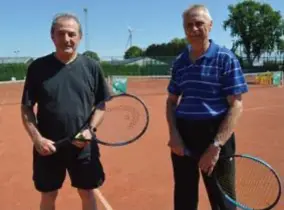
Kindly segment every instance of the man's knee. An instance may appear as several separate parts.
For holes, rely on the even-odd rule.
[[[46,206],[51,206],[55,204],[55,201],[57,197],[58,193],[57,189],[56,191],[49,192],[45,192],[41,193],[41,205]]]
[[[55,200],[57,197],[58,193],[57,189],[56,191],[49,192],[45,192],[41,193],[43,199],[50,200]]]
[[[82,189],[77,189],[78,193],[82,200],[87,200],[94,199],[95,195],[95,193],[93,189],[88,190]]]

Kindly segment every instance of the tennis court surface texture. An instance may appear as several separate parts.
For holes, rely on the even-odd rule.
[[[102,159],[106,175],[106,183],[96,192],[99,202],[99,209],[130,210],[173,210],[173,179],[169,149],[167,145],[168,137],[167,125],[165,115],[165,107],[167,79],[155,79],[128,79],[128,92],[138,95],[148,106],[150,114],[150,125],[144,136],[136,142],[127,146],[115,148],[100,146]],[[0,178],[0,210],[39,210],[39,194],[34,190],[32,180],[32,144],[22,124],[20,114],[20,100],[23,83],[18,83],[0,84],[0,97],[1,101],[0,112],[0,129],[2,136],[0,140],[0,163],[1,167]],[[280,176],[284,176],[284,96],[284,88],[265,86],[250,86],[250,90],[244,97],[244,112],[236,128],[237,148],[237,153],[245,153],[260,157],[269,163],[279,172]],[[71,188],[68,176],[63,188],[60,192],[57,202],[57,209],[76,210],[81,208],[80,200],[75,189]],[[200,194],[199,209],[204,210],[210,209],[206,193],[201,180],[200,185]],[[278,206],[274,210],[284,210],[284,198],[282,197]]]

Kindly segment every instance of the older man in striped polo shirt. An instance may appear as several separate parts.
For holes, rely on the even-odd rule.
[[[177,58],[173,64],[171,80],[168,86],[169,95],[167,99],[167,117],[170,136],[169,145],[171,149],[171,154],[173,166],[175,186],[174,193],[174,202],[175,210],[196,210],[198,205],[199,168],[201,169],[211,206],[212,210],[218,210],[233,209],[226,204],[221,194],[216,187],[216,184],[210,176],[218,159],[220,154],[231,154],[235,153],[235,138],[233,130],[242,112],[243,107],[241,94],[248,92],[248,88],[239,62],[232,52],[227,49],[216,44],[209,38],[209,34],[212,27],[212,19],[208,10],[205,6],[199,5],[194,5],[187,9],[183,14],[183,25],[186,36],[190,44]],[[185,148],[200,157],[199,163],[184,155]],[[234,171],[227,171],[226,173],[234,173]]]

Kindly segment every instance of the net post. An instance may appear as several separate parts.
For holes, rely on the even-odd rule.
[[[284,78],[283,75],[283,71],[280,70],[281,76],[281,87],[283,87],[283,82]]]
[[[277,72],[273,72],[272,78],[273,76],[272,81],[273,81],[272,85],[278,87],[283,87],[283,72],[281,71],[275,71]]]
[[[281,83],[280,87],[282,88],[284,84],[284,76],[283,71],[279,71],[281,72]]]

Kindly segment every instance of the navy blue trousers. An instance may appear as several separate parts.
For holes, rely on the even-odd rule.
[[[214,179],[200,172],[197,161],[187,156],[179,156],[172,153],[171,155],[174,177],[174,210],[198,210],[198,204],[199,186],[200,174],[202,177],[205,185],[212,210],[232,210],[237,209],[230,205],[218,188]],[[181,119],[177,119],[177,128],[187,149],[197,155],[202,155],[208,147],[214,140],[224,116],[213,119],[197,121],[196,120],[192,121]],[[235,153],[235,135],[234,133],[223,147],[222,147],[220,155],[230,155]],[[230,171],[226,171],[225,173],[234,173],[234,168]]]

